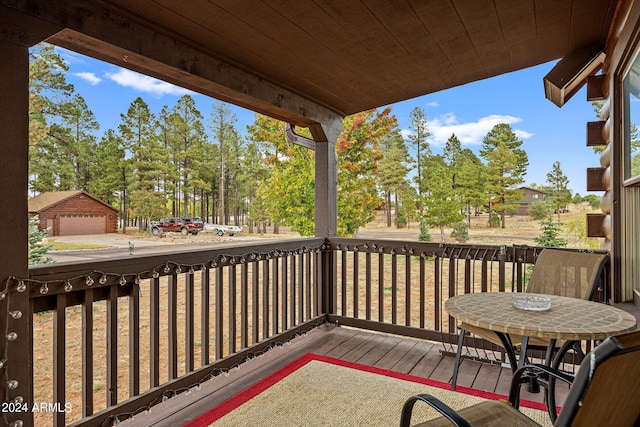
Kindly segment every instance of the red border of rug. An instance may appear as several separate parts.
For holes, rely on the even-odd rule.
[[[449,383],[439,381],[361,364],[354,362],[346,361],[327,356],[307,353],[279,370],[240,392],[184,425],[184,427],[206,427],[217,420],[240,406],[308,363],[315,360],[362,371],[426,385],[451,391]],[[457,385],[455,392],[461,393],[491,400],[497,400],[506,399],[506,396],[491,392]],[[543,403],[521,400],[519,405],[533,409],[546,411],[546,407]]]

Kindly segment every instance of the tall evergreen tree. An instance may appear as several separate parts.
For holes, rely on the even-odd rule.
[[[159,142],[154,128],[155,118],[144,100],[138,96],[130,105],[126,114],[121,114],[121,122],[119,130],[124,147],[132,153],[132,157],[129,161],[133,174],[131,182],[124,185],[129,190],[130,211],[139,219],[138,224],[140,229],[149,229],[151,219],[158,219],[166,214],[166,201],[162,187],[163,179],[166,173],[166,161],[168,157],[168,153]]]
[[[438,155],[434,155],[426,159],[426,171],[425,180],[428,184],[425,193],[422,198],[422,203],[424,207],[424,211],[421,220],[430,226],[439,228],[442,242],[445,240],[445,227],[452,226],[456,223],[461,221],[464,217],[460,210],[461,203],[453,184],[454,169],[447,165],[443,156]]]
[[[162,108],[155,121],[156,137],[160,146],[166,154],[166,161],[164,167],[165,175],[161,177],[161,187],[164,191],[166,200],[170,202],[170,212],[172,216],[178,215],[177,198],[178,184],[179,180],[178,167],[176,160],[178,147],[173,143],[174,137],[176,116],[171,111],[170,106],[164,105]]]
[[[210,125],[213,135],[213,140],[218,144],[219,164],[219,188],[218,195],[219,199],[218,203],[219,221],[222,224],[227,224],[229,220],[229,198],[230,188],[233,188],[232,192],[236,193],[236,197],[234,197],[234,202],[239,202],[237,195],[238,188],[236,180],[238,173],[241,142],[240,136],[235,126],[237,121],[236,117],[232,110],[224,103],[219,102],[213,105],[210,118]]]
[[[423,195],[424,191],[424,177],[425,159],[431,156],[431,150],[428,141],[430,134],[428,126],[428,122],[427,115],[421,107],[415,107],[410,113],[410,128],[413,132],[409,137],[410,144],[416,149],[416,173],[417,171],[416,181],[419,197]]]
[[[522,143],[512,130],[509,124],[502,123],[494,126],[492,130],[484,137],[483,144],[480,154],[487,161],[486,174],[486,190],[492,204],[492,209],[500,214],[502,228],[505,228],[506,211],[509,207],[507,202],[519,200],[522,196],[522,192],[516,187],[524,182],[524,177],[528,163],[527,153],[521,147]]]
[[[485,166],[479,158],[469,149],[462,149],[458,161],[458,167],[455,180],[456,189],[456,193],[460,195],[462,203],[464,204],[467,215],[468,224],[470,224],[470,211],[472,206],[477,214],[480,208],[488,203],[484,187],[485,187]]]
[[[242,187],[247,205],[244,210],[252,217],[259,221],[264,221],[266,218],[266,211],[264,208],[264,201],[259,199],[258,188],[260,183],[268,180],[269,172],[264,162],[263,149],[263,144],[254,141],[250,141],[246,144],[241,161],[240,174],[238,178],[239,184]],[[254,222],[249,222],[249,229],[252,233]],[[254,203],[256,203],[256,208],[252,213],[251,208]]]
[[[122,210],[122,206],[117,204],[121,199],[121,194],[125,193],[130,173],[130,169],[125,158],[125,149],[121,139],[112,129],[108,129],[97,144],[95,151],[95,162],[92,164],[91,173],[92,178],[89,184],[89,191],[101,199],[118,207]]]
[[[194,99],[189,95],[183,95],[172,110],[171,119],[172,130],[170,134],[170,143],[172,147],[173,161],[177,169],[178,183],[177,193],[181,197],[182,205],[176,214],[177,216],[190,215],[190,200],[192,196],[192,190],[191,181],[197,161],[203,154],[203,147],[207,139],[203,124],[203,116],[196,107]]]
[[[50,127],[52,122],[57,119],[59,112],[59,106],[67,104],[74,91],[73,86],[66,81],[66,74],[68,67],[64,61],[54,50],[53,44],[41,43],[30,50],[29,76],[29,176],[30,190],[35,194],[60,189],[59,169],[58,164],[60,160],[57,156],[58,152],[58,141],[51,136]]]
[[[88,190],[90,177],[89,172],[93,157],[96,140],[94,132],[99,130],[99,123],[81,95],[77,94],[70,101],[59,107],[57,121],[50,128],[50,135],[56,140],[55,145],[56,150],[55,155],[59,170],[59,190]]]
[[[390,227],[392,222],[391,209],[393,194],[394,198],[396,215],[400,212],[400,205],[401,195],[403,191],[409,184],[407,180],[407,175],[410,170],[410,165],[411,159],[407,147],[398,127],[395,127],[389,134],[381,139],[380,144],[383,153],[383,157],[379,163],[379,177],[378,181],[380,189],[384,193],[386,210],[387,227]]]
[[[568,187],[569,182],[568,177],[564,175],[559,161],[555,161],[553,164],[552,169],[547,175],[547,182],[550,193],[547,196],[547,200],[558,214],[558,222],[560,222],[560,214],[563,209],[565,209],[570,202],[572,197],[571,191]]]

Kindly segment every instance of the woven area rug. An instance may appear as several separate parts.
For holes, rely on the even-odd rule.
[[[219,405],[185,425],[189,427],[274,425],[279,426],[391,426],[399,424],[401,409],[405,400],[412,395],[425,393],[432,394],[453,408],[458,409],[478,403],[486,399],[496,400],[506,398],[497,394],[458,386],[456,391],[451,391],[448,383],[441,382],[314,354],[307,354]],[[520,403],[522,412],[543,425],[551,425],[543,404],[524,401]],[[415,423],[437,417],[437,413],[423,404],[417,403],[411,421]]]

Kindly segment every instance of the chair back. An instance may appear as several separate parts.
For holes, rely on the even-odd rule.
[[[554,426],[614,426],[621,427],[637,425],[640,421],[640,330],[630,333],[609,338],[589,353],[580,366],[572,386]]]
[[[570,297],[584,299],[591,299],[608,256],[607,254],[601,254],[552,249],[547,248],[540,253],[534,266],[530,281],[525,292]]]

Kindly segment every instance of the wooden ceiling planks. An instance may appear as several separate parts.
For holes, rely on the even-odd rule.
[[[536,29],[536,37],[538,38],[539,52],[539,62],[545,62],[563,56],[563,52],[567,53],[571,51],[570,47],[570,38],[572,15],[572,2],[549,0],[535,3]]]
[[[99,0],[125,16],[134,16],[154,31],[173,37],[185,44],[316,102],[346,114],[380,106],[557,59],[580,47],[604,42],[615,9],[616,0],[572,1],[544,0],[446,0],[438,1],[404,0],[393,1],[369,0],[334,1],[330,0],[311,0],[302,2],[294,0],[191,0],[187,2],[168,0]]]
[[[535,10],[534,3],[525,1],[515,4],[506,0],[500,0],[498,8],[499,19],[509,58],[512,65],[512,70],[516,70],[522,68],[533,56],[540,62],[539,55],[538,37],[534,36],[537,32]]]

